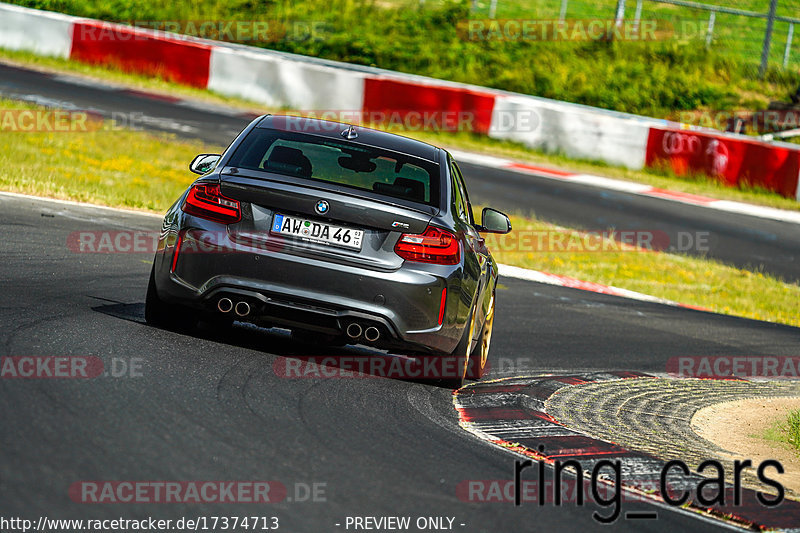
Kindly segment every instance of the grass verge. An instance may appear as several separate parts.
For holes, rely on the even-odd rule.
[[[800,202],[780,196],[772,192],[755,188],[741,189],[728,187],[713,179],[702,175],[677,177],[673,174],[655,169],[631,170],[594,161],[570,159],[563,155],[549,154],[529,149],[518,143],[497,140],[469,133],[429,132],[396,132],[404,135],[451,149],[457,149],[498,156],[535,164],[573,171],[577,173],[594,174],[632,182],[643,183],[661,188],[722,199],[749,203],[789,210],[800,211]],[[229,107],[255,113],[282,112],[286,110],[269,108],[247,100],[221,96],[210,91],[188,87],[164,80],[123,72],[117,68],[91,65],[65,59],[39,56],[26,52],[11,51],[0,49],[0,61],[34,69],[76,75],[131,88],[142,89]]]
[[[77,133],[5,133],[0,136],[0,189],[4,190],[113,206],[163,212],[194,178],[186,166],[195,154],[210,150],[199,143],[180,141],[167,135],[125,130],[101,130]],[[783,283],[766,275],[733,268],[707,259],[644,251],[625,246],[616,251],[590,252],[527,251],[509,241],[500,241],[489,235],[487,239],[499,262],[616,286],[688,304],[706,307],[722,313],[800,326],[796,303],[800,298],[800,286]],[[557,228],[534,219],[513,215],[512,222],[518,235],[522,232],[550,232]],[[21,108],[19,103],[0,99],[0,110]],[[503,239],[513,239],[514,233]]]
[[[800,410],[796,410],[789,413],[788,417],[784,420],[775,421],[770,427],[766,428],[762,434],[753,436],[775,443],[779,443],[782,447],[788,445],[800,454]]]
[[[586,234],[570,229],[561,228],[532,218],[511,215],[513,232],[507,236],[487,235],[487,243],[498,262],[622,288],[667,299],[688,305],[704,307],[719,313],[792,325],[800,328],[800,317],[797,313],[797,302],[800,297],[800,286],[786,283],[763,273],[745,270],[700,257],[650,251],[632,246],[612,246],[606,251],[591,251],[598,248],[596,241],[587,240]],[[544,245],[538,245],[541,236]]]
[[[787,420],[787,424],[788,440],[789,444],[799,451],[800,451],[800,410],[791,412]]]
[[[194,178],[186,166],[196,154],[205,151],[201,143],[180,141],[168,135],[152,135],[142,132],[120,129],[109,129],[108,124],[94,123],[99,130],[83,132],[5,132],[0,135],[0,188],[9,191],[120,207],[163,212]],[[0,110],[41,109],[36,106],[0,99]]]

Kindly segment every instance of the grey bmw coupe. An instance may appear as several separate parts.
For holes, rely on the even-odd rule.
[[[485,207],[477,224],[460,169],[447,151],[409,138],[372,129],[316,119],[265,115],[253,120],[221,155],[203,153],[194,159],[189,168],[200,176],[166,212],[146,296],[146,322],[170,329],[192,328],[200,321],[230,324],[235,320],[289,329],[299,338],[333,344],[364,344],[411,356],[424,355],[444,358],[456,371],[444,381],[459,387],[465,378],[479,379],[485,371],[494,320],[497,265],[479,233],[507,233],[512,229],[507,215]]]

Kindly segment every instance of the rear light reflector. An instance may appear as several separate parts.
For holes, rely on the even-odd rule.
[[[438,325],[442,325],[444,316],[446,300],[447,292],[446,286],[442,291],[439,314],[438,319]]]
[[[193,186],[190,190],[182,206],[182,210],[187,213],[202,218],[225,224],[229,224],[237,222],[241,219],[240,205],[238,201],[227,197],[221,194],[219,184],[209,183],[201,183]]]
[[[417,262],[450,265],[454,265],[460,263],[460,245],[456,236],[451,232],[430,226],[421,234],[403,234],[395,246],[395,253],[406,260]]]
[[[178,233],[178,237],[175,244],[175,248],[173,254],[173,258],[170,271],[171,273],[175,271],[182,243],[184,232],[182,231]]]

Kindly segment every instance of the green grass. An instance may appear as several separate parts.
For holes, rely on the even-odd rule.
[[[258,20],[320,24],[314,38],[296,37],[249,43],[284,51],[447,79],[634,113],[673,118],[681,111],[701,109],[726,110],[764,108],[772,98],[785,100],[800,82],[797,52],[792,55],[791,68],[784,70],[779,65],[787,24],[777,24],[772,66],[763,82],[754,75],[760,52],[761,20],[717,17],[718,40],[707,50],[701,36],[652,42],[598,41],[580,42],[469,40],[459,28],[472,17],[486,17],[484,1],[476,14],[469,13],[470,0],[456,0],[419,2],[390,0],[361,1],[349,0],[268,0],[262,3],[249,0],[182,0],[167,3],[150,0],[15,0],[17,4],[114,21]],[[500,17],[556,19],[560,0],[499,0]],[[612,18],[615,0],[570,0],[569,18]],[[708,15],[646,2],[644,18],[686,19],[699,25]],[[741,4],[764,10],[755,0],[749,0]],[[629,2],[629,16],[636,3]]]
[[[713,179],[703,175],[677,177],[673,174],[655,169],[631,170],[597,161],[577,160],[556,154],[548,154],[528,148],[518,143],[497,140],[469,133],[429,132],[418,131],[410,132],[396,131],[401,134],[450,149],[457,149],[499,156],[540,165],[570,170],[578,173],[595,174],[633,182],[645,183],[656,187],[723,199],[750,203],[789,210],[800,210],[800,202],[779,196],[772,192],[753,188],[741,189],[728,187]],[[143,89],[235,108],[256,113],[284,112],[280,109],[268,108],[250,101],[219,95],[207,90],[193,88],[160,79],[124,72],[112,67],[86,64],[61,58],[43,57],[26,52],[11,51],[0,49],[0,61],[20,65],[25,67],[78,75],[133,88]]]
[[[700,257],[654,252],[627,246],[608,251],[593,251],[597,243],[574,229],[561,229],[530,217],[511,216],[514,232],[507,236],[486,235],[487,244],[498,262],[575,278],[636,291],[685,304],[707,308],[716,312],[755,319],[800,326],[800,317],[797,312],[797,303],[800,299],[800,286],[783,282],[761,272],[752,272]],[[580,243],[586,241],[587,246],[577,245],[566,247],[557,245],[555,234],[566,235],[564,242]],[[553,244],[540,249],[535,245],[537,236],[545,232],[548,237],[544,240]]]
[[[57,133],[47,132],[4,132],[0,137],[0,189],[4,190],[113,206],[163,212],[195,177],[186,167],[196,153],[221,149],[178,140],[166,135],[113,129],[95,122],[97,128],[86,132]],[[598,253],[535,252],[517,249],[489,234],[487,241],[500,262],[622,287],[685,303],[712,308],[718,312],[800,326],[796,303],[800,298],[800,286],[783,283],[763,274],[736,269],[710,260],[630,249]],[[550,231],[554,227],[532,218],[516,216],[511,219],[518,236],[523,231]],[[0,99],[0,111],[41,108]]]
[[[753,437],[759,438],[779,444],[783,446],[787,445],[800,452],[800,410],[796,410],[789,413],[788,417],[784,420],[775,421],[770,427],[766,428],[761,435],[753,435]]]
[[[96,123],[97,131],[54,133],[3,132],[0,136],[0,189],[28,194],[128,208],[163,212],[194,179],[187,166],[194,156],[207,149],[202,144],[178,141],[167,135],[155,135],[122,129],[108,129],[109,125]],[[35,106],[0,99],[0,110],[43,109]]]
[[[713,33],[712,49],[719,54],[745,64],[751,72],[756,72],[760,61],[766,20],[717,13]],[[708,27],[709,11],[692,9],[645,0],[641,16],[643,20],[658,20],[677,31],[684,28],[681,41],[705,46],[705,39]],[[561,0],[498,0],[496,19],[559,19]],[[614,18],[617,0],[568,0],[566,19]],[[770,63],[777,66],[782,64],[789,26],[786,22],[776,22],[770,52]],[[705,0],[701,3],[730,7],[760,13],[767,13],[769,4],[768,0]],[[778,4],[776,15],[800,19],[800,0],[781,0]],[[794,41],[790,50],[788,68],[796,68],[800,63],[800,43]],[[480,0],[474,17],[488,17],[490,0]],[[413,7],[417,0],[391,0],[383,3],[398,6]],[[636,1],[628,1],[626,8],[626,19],[632,19],[636,8]],[[440,0],[426,0],[428,6],[445,4]]]
[[[800,450],[800,409],[789,414],[787,422],[788,443],[798,450]]]

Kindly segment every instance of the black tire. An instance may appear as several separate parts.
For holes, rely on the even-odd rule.
[[[195,327],[199,318],[198,313],[192,310],[179,305],[169,304],[159,298],[156,288],[154,276],[154,266],[151,270],[148,286],[145,305],[145,319],[147,323],[153,326],[165,329],[182,331],[191,329]]]
[[[470,355],[468,362],[466,375],[467,379],[478,380],[484,376],[488,359],[490,345],[492,334],[495,309],[495,296],[493,293],[489,308],[476,345]]]
[[[449,369],[453,368],[456,369],[456,375],[443,377],[440,382],[444,387],[455,389],[461,388],[464,384],[466,377],[469,360],[471,341],[474,332],[475,322],[474,324],[475,314],[474,309],[470,314],[467,320],[467,324],[460,340],[454,351],[450,354],[443,356],[447,360],[443,367]]]

